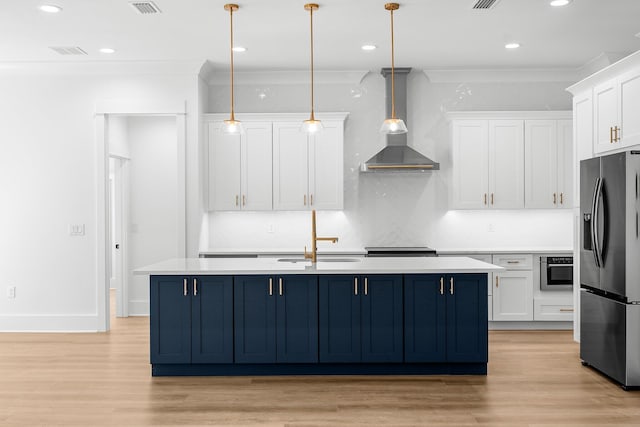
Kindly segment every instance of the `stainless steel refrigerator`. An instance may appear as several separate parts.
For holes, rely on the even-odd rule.
[[[580,308],[580,354],[583,364],[592,366],[621,384],[625,388],[640,387],[640,246],[638,214],[640,207],[640,151],[630,151],[582,161],[580,165],[580,199],[582,220],[580,262],[581,301]]]

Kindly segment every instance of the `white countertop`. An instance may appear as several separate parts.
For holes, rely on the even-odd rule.
[[[525,253],[534,254],[565,253],[572,253],[574,248],[568,247],[495,247],[493,248],[437,248],[437,255],[476,254],[521,254]]]
[[[275,249],[253,248],[244,248],[240,249],[236,248],[218,248],[216,249],[205,250],[198,252],[202,256],[206,255],[215,256],[241,256],[245,255],[250,256],[267,256],[290,255],[298,255],[302,256],[304,252],[304,248],[279,248]],[[360,255],[365,255],[367,251],[363,248],[324,248],[316,252],[320,255],[351,255],[355,256]]]
[[[437,273],[485,273],[504,270],[502,267],[486,263],[467,257],[371,257],[359,257],[357,262],[319,262],[314,266],[309,260],[295,263],[277,261],[277,258],[177,258],[168,260],[136,269],[135,274],[162,275],[216,275],[267,274],[271,275],[286,274],[414,274]]]

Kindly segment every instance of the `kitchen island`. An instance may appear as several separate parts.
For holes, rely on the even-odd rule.
[[[371,258],[363,257],[345,258],[319,258],[316,264],[304,259],[250,258],[217,259],[213,258],[173,259],[138,269],[136,273],[150,275],[151,355],[152,375],[273,375],[296,374],[487,374],[487,274],[502,268],[466,257]]]

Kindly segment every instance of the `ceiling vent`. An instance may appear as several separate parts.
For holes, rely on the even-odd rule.
[[[500,0],[477,0],[473,7],[471,7],[475,10],[486,10],[491,8],[495,6],[499,1]]]
[[[158,7],[154,2],[148,1],[134,1],[129,4],[139,13],[144,15],[162,13]]]
[[[87,55],[87,52],[82,49],[79,47],[49,47],[56,52],[61,55]]]

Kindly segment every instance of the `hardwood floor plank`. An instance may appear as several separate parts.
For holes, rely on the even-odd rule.
[[[55,426],[186,425],[273,426],[369,426],[386,425],[409,426],[461,426],[640,425],[640,392],[626,392],[603,376],[579,363],[579,348],[568,331],[490,331],[489,376],[296,376],[260,377],[150,377],[148,318],[113,319],[111,332],[98,334],[0,334],[0,426],[51,425]]]

